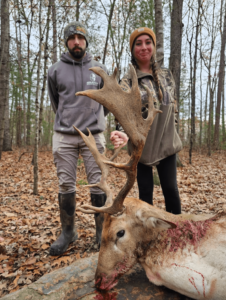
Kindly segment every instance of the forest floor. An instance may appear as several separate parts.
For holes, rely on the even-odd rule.
[[[4,152],[0,164],[0,282],[0,297],[24,287],[35,281],[43,275],[57,269],[68,265],[81,258],[87,257],[98,251],[95,242],[95,229],[93,216],[76,211],[76,225],[78,229],[79,237],[77,241],[72,244],[64,255],[54,257],[49,255],[50,244],[56,239],[60,232],[60,222],[58,204],[58,181],[51,151],[43,151],[39,153],[39,195],[33,195],[33,178],[32,153],[27,152],[22,155],[22,150],[15,150],[11,152]],[[180,154],[180,158],[185,167],[178,168],[178,183],[182,204],[183,213],[188,212],[196,214],[221,212],[226,204],[226,152],[220,151],[213,153],[211,157],[200,151],[193,154],[192,166],[188,162],[188,152],[185,148]],[[80,158],[78,167],[77,184],[77,206],[90,202],[89,189],[84,187],[86,176],[83,163]],[[121,171],[112,168],[109,177],[109,183],[115,195],[125,181],[125,174]],[[165,209],[164,200],[160,186],[155,186],[154,193],[154,205]],[[122,151],[115,161],[126,162],[128,158],[126,151]],[[139,197],[136,183],[128,196]]]

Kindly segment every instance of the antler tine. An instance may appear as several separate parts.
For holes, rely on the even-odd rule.
[[[112,193],[108,185],[107,184],[107,178],[109,170],[109,168],[107,164],[106,166],[106,161],[107,159],[104,154],[102,154],[98,151],[95,140],[91,133],[89,129],[87,128],[89,135],[87,136],[80,131],[79,129],[74,126],[73,125],[74,128],[80,135],[86,144],[89,148],[93,156],[101,170],[102,174],[101,179],[99,183],[90,185],[86,185],[86,187],[91,187],[96,186],[103,190],[106,194],[107,198],[105,206],[106,205],[110,205],[112,202]],[[93,210],[97,208],[92,206],[86,206],[94,212],[87,212],[90,213],[95,213],[97,212]]]
[[[88,128],[89,135],[87,136],[84,134],[77,128],[73,126],[76,131],[80,134],[86,144],[89,148],[96,161],[102,172],[101,179],[99,183],[90,185],[86,185],[86,187],[97,186],[103,190],[106,194],[107,198],[105,205],[101,207],[96,207],[89,205],[83,205],[78,209],[84,213],[93,214],[98,212],[101,213],[117,214],[118,212],[122,210],[122,203],[117,199],[125,197],[128,191],[124,187],[116,198],[114,202],[112,200],[112,193],[107,183],[107,177],[109,169],[108,164],[114,165],[114,163],[108,161],[104,154],[99,153],[98,149],[97,149],[95,140]],[[118,165],[126,171],[127,175],[127,181],[129,181],[131,188],[134,182],[135,178],[135,171],[131,172],[131,167],[130,170],[128,164],[115,164],[116,166]],[[119,152],[122,147],[120,147],[117,151],[117,153],[109,160],[113,160]],[[131,158],[129,163],[131,165]],[[131,178],[131,174],[133,178]],[[113,206],[107,206],[112,205]]]
[[[141,156],[150,127],[157,113],[162,112],[155,109],[152,96],[147,86],[145,86],[148,94],[148,103],[149,109],[147,118],[143,119],[141,111],[142,105],[140,92],[137,79],[136,73],[132,65],[130,65],[130,69],[132,81],[132,89],[128,92],[123,91],[117,82],[116,78],[117,68],[112,76],[108,76],[102,69],[97,67],[90,69],[96,73],[96,74],[101,76],[104,82],[104,87],[99,90],[89,90],[77,93],[76,95],[85,95],[95,100],[106,107],[110,111],[114,114],[116,118],[120,123],[125,131],[127,133],[132,144],[133,150],[129,161],[125,164],[118,164],[108,160],[107,158],[99,153],[96,147],[94,138],[92,136],[93,142],[88,142],[91,138],[84,135],[79,130],[74,128],[79,132],[95,158],[102,171],[108,170],[106,165],[110,165],[122,169],[126,172],[127,178],[126,184],[124,186],[120,191],[111,206],[98,208],[83,204],[82,209],[86,209],[89,214],[91,211],[100,212],[106,212],[110,214],[117,214],[123,211],[123,201],[134,184],[136,177],[136,170],[137,164]],[[102,185],[97,184],[103,191],[109,191],[105,186],[103,190],[104,183],[102,181]],[[101,181],[107,179],[106,174],[101,177]],[[94,144],[95,146],[95,152],[94,149]]]
[[[152,99],[152,95],[150,90],[147,86],[143,84],[143,85],[145,88],[147,92],[149,100],[149,113],[148,117],[151,119],[153,119],[152,121],[152,123],[155,117],[158,113],[162,113],[162,111],[155,108],[154,103]]]
[[[105,155],[100,153],[97,148],[95,140],[91,133],[89,129],[87,129],[89,134],[88,136],[82,133],[79,129],[74,126],[73,126],[75,130],[79,133],[90,150],[102,172],[102,174],[101,179],[99,183],[90,185],[86,185],[86,187],[91,187],[96,186],[103,190],[106,194],[107,199],[105,205],[101,207],[96,207],[89,205],[83,205],[79,208],[77,209],[85,213],[92,214],[99,212],[99,213],[104,212],[111,214],[115,214],[117,211],[113,208],[109,206],[112,205],[113,200],[112,199],[112,192],[110,188],[107,183],[107,175],[108,177],[109,168],[108,164],[109,162]],[[123,147],[120,147],[116,152],[109,160],[113,160],[117,155],[121,149]]]
[[[137,149],[133,152],[131,157],[127,164],[119,164],[111,162],[106,160],[101,162],[103,163],[114,166],[114,167],[123,169],[126,173],[127,177],[127,181],[123,188],[120,191],[110,207],[108,206],[106,207],[110,201],[106,202],[105,206],[101,207],[94,207],[90,205],[82,205],[82,210],[80,207],[81,212],[92,213],[96,212],[103,213],[108,213],[112,215],[116,215],[121,212],[123,212],[123,202],[129,191],[132,187],[135,181],[136,177],[136,167],[142,152],[143,148],[144,147]],[[105,189],[99,184],[95,185],[98,186],[103,190]],[[102,179],[103,175],[101,178],[101,182],[103,180]],[[89,147],[88,143],[87,146]],[[88,187],[87,184],[86,187]]]
[[[104,70],[98,67],[94,67],[90,69],[98,75],[102,77],[104,84],[103,88],[99,90],[88,90],[81,92],[76,93],[76,95],[84,95],[89,97],[95,100],[104,106],[113,113],[117,120],[120,120],[120,123],[129,137],[133,145],[139,146],[140,142],[145,143],[147,133],[153,120],[151,114],[147,119],[143,119],[141,113],[141,108],[142,106],[140,92],[138,86],[136,73],[134,67],[130,64],[130,70],[132,77],[132,87],[129,92],[123,91],[117,82],[116,77],[117,70],[116,68],[112,76],[108,76],[104,71]],[[135,130],[131,130],[131,128],[135,128]]]
[[[81,208],[83,207],[79,207],[76,209],[84,213],[89,214],[95,214],[96,212],[97,211],[86,209]]]

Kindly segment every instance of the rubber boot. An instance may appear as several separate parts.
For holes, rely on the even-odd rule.
[[[95,213],[94,218],[95,218],[96,232],[96,241],[98,245],[98,247],[100,247],[101,241],[102,230],[104,218],[104,213]],[[91,202],[93,206],[97,207],[101,207],[105,204],[106,200],[106,194],[91,194]]]
[[[76,199],[76,193],[74,192],[75,193],[63,194],[59,194],[58,196],[60,211],[60,216],[62,231],[60,235],[55,242],[51,245],[50,250],[50,255],[54,256],[63,254],[67,249],[70,243],[76,240],[78,236],[77,233],[74,223],[75,221],[75,214],[76,202],[75,197]]]

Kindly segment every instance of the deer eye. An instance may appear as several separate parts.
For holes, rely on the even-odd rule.
[[[121,231],[117,232],[117,237],[120,238],[124,236],[125,232],[125,230],[119,230]]]

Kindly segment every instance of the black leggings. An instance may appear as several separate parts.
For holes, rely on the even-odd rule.
[[[177,176],[176,161],[176,154],[173,155],[168,157],[160,161],[160,163],[156,166],[158,173],[163,193],[165,199],[166,211],[175,214],[181,214],[181,206],[176,176]],[[139,191],[139,198],[144,201],[148,203],[153,205],[153,189],[154,185],[153,178],[153,172],[152,167],[145,165],[141,163],[138,163],[137,170],[137,179]]]

